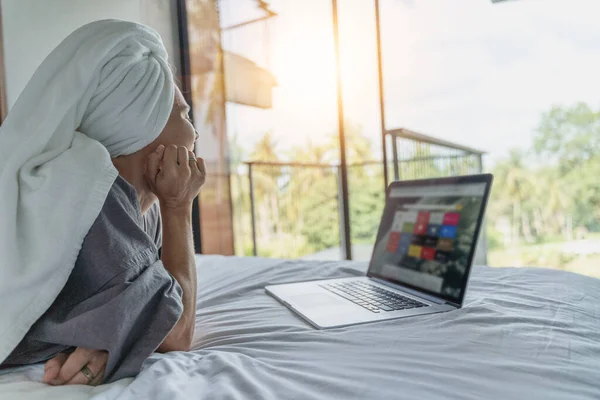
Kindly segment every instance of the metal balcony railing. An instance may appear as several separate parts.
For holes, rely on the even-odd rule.
[[[394,174],[394,180],[402,180],[474,174],[483,172],[483,159],[484,152],[479,150],[442,140],[406,129],[402,128],[391,130],[386,132],[391,143],[392,163]]]
[[[368,246],[374,243],[384,203],[384,170],[382,161],[370,161],[357,164],[351,164],[347,166],[349,189],[348,198],[344,199],[340,189],[340,165],[319,163],[308,163],[249,161],[243,163],[234,178],[234,212],[237,216],[236,243],[250,243],[250,249],[246,246],[243,252],[255,255],[294,258],[340,247],[343,217],[342,212],[349,212],[351,245],[362,244]],[[396,180],[413,179],[481,173],[484,152],[403,129],[387,131],[388,144],[393,156],[388,158],[388,170],[392,170]],[[350,207],[342,207],[344,201]]]

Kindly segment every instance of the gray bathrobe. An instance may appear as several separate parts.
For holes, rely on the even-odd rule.
[[[70,351],[77,347],[106,350],[109,355],[104,378],[104,383],[135,375],[140,371],[143,361],[155,351],[177,322],[182,312],[182,289],[164,267],[159,257],[162,235],[159,210],[157,203],[142,217],[135,189],[119,175],[114,183],[99,215],[85,238],[74,268],[66,284],[50,308],[32,327],[24,338],[1,366],[23,365],[46,361],[61,351]]]

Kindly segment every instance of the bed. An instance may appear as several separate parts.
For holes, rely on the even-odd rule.
[[[134,399],[524,399],[600,399],[600,280],[561,271],[533,268],[504,268],[474,267],[464,307],[451,312],[322,331],[317,331],[265,293],[265,284],[365,274],[367,264],[356,262],[291,261],[268,259],[213,256],[197,256],[199,286],[196,333],[193,351],[151,356],[138,377],[94,388],[85,386],[51,387],[39,383],[44,367],[36,365],[0,374],[0,399],[93,399],[97,400]]]

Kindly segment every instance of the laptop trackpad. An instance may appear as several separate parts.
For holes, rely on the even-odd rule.
[[[328,306],[326,307],[337,306],[344,306],[348,303],[342,299],[339,299],[334,296],[329,295],[324,293],[312,293],[310,294],[296,295],[290,297],[290,303],[299,307],[307,308],[317,307],[321,307]]]

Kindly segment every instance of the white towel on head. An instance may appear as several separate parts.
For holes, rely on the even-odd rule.
[[[4,361],[39,317],[48,309],[66,282],[73,268],[84,238],[100,211],[117,174],[110,158],[135,153],[156,139],[166,124],[173,105],[174,85],[165,50],[160,37],[154,30],[136,23],[114,20],[102,20],[83,26],[67,37],[43,62],[34,74],[0,128],[0,362]]]

